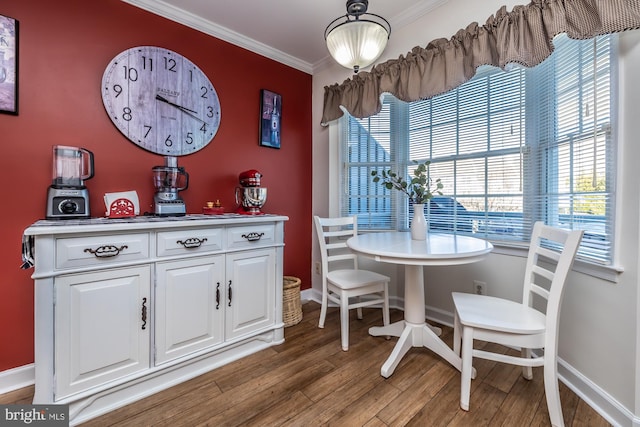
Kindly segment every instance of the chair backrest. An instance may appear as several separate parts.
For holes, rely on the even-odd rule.
[[[358,269],[357,257],[346,245],[347,238],[357,235],[357,221],[356,216],[331,218],[322,218],[318,216],[314,216],[315,225],[319,242],[321,255],[323,280],[329,269],[329,264],[340,261],[350,263],[349,267]]]
[[[583,234],[582,230],[569,231],[545,225],[541,222],[535,222],[532,234],[525,274],[523,296],[523,304],[533,306],[534,293],[538,295],[547,301],[546,306],[546,324],[547,336],[556,342],[550,342],[544,347],[555,352],[557,343],[558,319],[567,276],[573,265]]]

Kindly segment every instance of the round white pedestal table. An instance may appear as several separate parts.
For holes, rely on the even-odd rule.
[[[441,332],[440,328],[429,326],[425,320],[425,298],[423,266],[448,266],[472,263],[483,260],[493,247],[490,243],[484,240],[467,236],[457,236],[449,234],[429,232],[426,241],[412,240],[409,232],[385,232],[383,233],[371,233],[355,236],[348,240],[347,244],[354,252],[380,262],[399,264],[405,265],[404,320],[386,326],[369,328],[369,334],[375,336],[392,336],[400,337],[391,354],[381,368],[381,375],[387,378],[392,374],[404,355],[413,347],[426,347],[442,357],[457,369],[461,371],[461,359],[450,347],[439,338]]]

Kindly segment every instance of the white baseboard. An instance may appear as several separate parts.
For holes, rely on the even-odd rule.
[[[559,379],[604,418],[614,426],[635,427],[640,427],[640,418],[610,395],[563,360],[559,359]],[[5,393],[34,384],[35,374],[35,367],[33,363],[24,366],[0,372],[0,395]],[[431,307],[426,307],[427,319],[449,326],[453,324],[453,314]],[[301,291],[301,302],[314,301],[320,304],[321,298],[320,293],[311,289]],[[402,310],[404,306],[402,299],[394,298],[390,302],[390,306]]]
[[[35,364],[30,364],[0,372],[0,394],[6,393],[35,384]]]

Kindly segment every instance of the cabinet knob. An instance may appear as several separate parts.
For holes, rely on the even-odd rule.
[[[96,249],[88,248],[84,249],[84,251],[93,254],[97,258],[107,258],[117,256],[123,250],[128,248],[128,245],[123,245],[119,248],[113,245],[103,245]]]
[[[260,240],[262,236],[264,236],[265,233],[264,232],[260,233],[254,232],[252,232],[247,234],[243,234],[240,236],[250,241],[256,241]]]
[[[200,247],[206,240],[207,242],[207,238],[200,239],[198,238],[189,238],[183,241],[181,240],[176,241],[177,244],[181,244],[185,248],[189,249],[190,248],[195,248]]]
[[[146,297],[142,299],[142,306],[141,315],[142,325],[141,329],[144,330],[146,329],[147,312],[146,301],[147,303],[147,299]]]
[[[220,301],[220,282],[217,282],[216,293],[216,309],[219,309]]]

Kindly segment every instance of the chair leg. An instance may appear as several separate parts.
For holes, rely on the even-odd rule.
[[[522,367],[523,377],[528,380],[532,380],[533,378],[533,371],[531,366],[524,366]],[[522,348],[521,351],[521,357],[524,359],[530,359],[531,357],[531,349],[527,348]]]
[[[473,329],[469,327],[462,327],[462,345],[461,354],[462,358],[461,377],[460,405],[461,409],[468,411],[469,409],[470,394],[472,371],[473,343]]]
[[[383,291],[383,308],[382,306],[383,314],[383,325],[386,326],[390,324],[389,306],[388,295],[388,290],[386,286],[385,287]]]
[[[564,423],[559,392],[557,369],[557,359],[551,354],[548,358],[545,354],[544,363],[544,382],[546,399],[551,425],[554,427],[564,427]]]
[[[340,310],[341,332],[341,345],[343,351],[348,351],[349,343],[349,314],[348,299],[345,295],[341,295]]]
[[[461,355],[461,327],[457,311],[454,310],[454,328],[453,349],[454,353],[459,356]]]
[[[359,320],[363,319],[363,316],[362,307],[358,307],[357,310],[357,317]],[[357,303],[360,303],[361,301],[361,299],[359,295],[356,299]]]
[[[327,292],[323,292],[323,294],[321,304],[321,310],[320,314],[318,327],[320,328],[324,328],[326,318],[327,308],[328,303]]]

